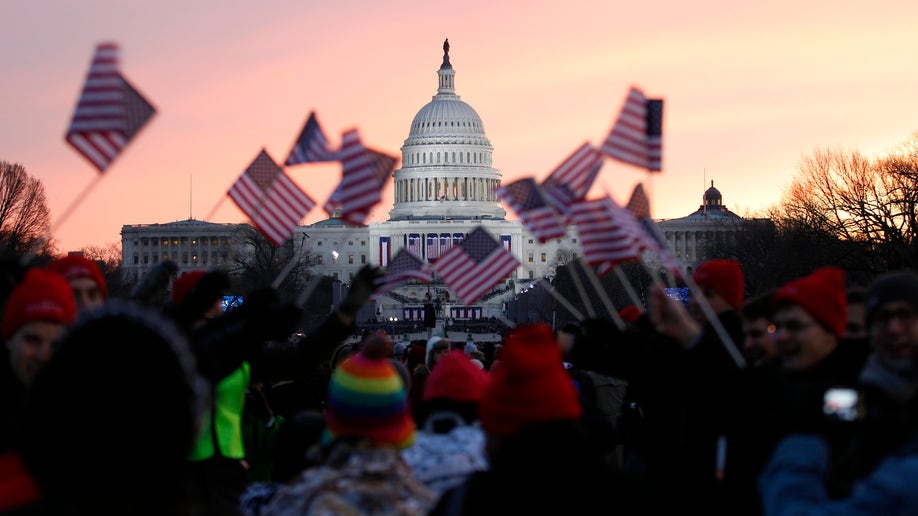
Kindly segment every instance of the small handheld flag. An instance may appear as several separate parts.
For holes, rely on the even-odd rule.
[[[118,46],[112,42],[97,45],[87,77],[65,137],[66,141],[92,164],[100,173],[104,173],[111,163],[155,113],[155,109],[120,73],[118,67]]]

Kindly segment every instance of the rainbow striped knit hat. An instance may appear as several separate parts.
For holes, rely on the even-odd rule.
[[[409,409],[405,385],[389,358],[378,356],[374,349],[367,349],[350,357],[336,368],[330,380],[326,409],[326,431],[323,440],[327,443],[342,437],[362,437],[377,443],[403,448],[412,445],[415,435],[415,425]]]

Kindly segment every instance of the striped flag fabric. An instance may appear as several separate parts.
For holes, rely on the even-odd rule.
[[[603,155],[587,141],[569,156],[556,168],[550,174],[541,184],[547,202],[560,213],[568,214],[572,202],[586,197],[603,164]]]
[[[541,243],[553,238],[560,238],[567,233],[562,221],[548,203],[543,195],[542,191],[533,178],[525,178],[513,182],[498,189],[497,193],[517,214],[524,225]]]
[[[390,291],[409,280],[417,280],[428,284],[430,280],[430,274],[423,260],[404,248],[399,250],[386,269],[374,293],[375,297]]]
[[[342,179],[326,203],[324,208],[330,216],[339,215],[341,219],[353,225],[363,225],[370,211],[381,199],[381,192],[386,182],[393,172],[397,161],[395,157],[367,148],[362,144],[358,131],[354,129],[344,133],[342,140],[342,148],[340,152],[342,164]]]
[[[92,164],[100,173],[104,173],[111,163],[144,126],[155,113],[155,109],[119,72],[119,47],[113,43],[101,43],[96,48],[87,77],[65,137],[66,141]]]
[[[618,218],[612,208],[617,206],[614,200],[607,196],[603,198],[575,202],[571,208],[571,219],[577,230],[585,262],[593,266],[616,265],[623,262],[640,258],[640,252],[636,239],[635,228],[619,215]]]
[[[418,256],[421,254],[421,244],[420,242],[421,238],[420,234],[416,233],[412,233],[407,236],[407,249],[414,254]]]
[[[663,99],[647,99],[642,91],[635,87],[631,87],[618,118],[600,149],[602,153],[620,161],[643,168],[651,172],[658,172],[662,170],[662,127]]]
[[[626,208],[638,219],[650,218],[651,214],[650,209],[649,200],[640,182],[633,189]]]
[[[674,277],[681,277],[682,270],[677,258],[662,239],[651,217],[650,204],[642,185],[638,183],[634,188],[628,203],[627,208],[635,218],[642,233],[646,247],[657,255],[665,269]]]
[[[439,241],[437,233],[428,233],[426,236],[426,256],[429,262],[434,262],[439,256]]]
[[[511,273],[520,265],[519,261],[482,227],[477,227],[460,243],[442,255],[432,268],[456,293],[465,304],[472,304]]]
[[[329,149],[329,142],[325,134],[319,124],[315,112],[311,111],[302,131],[290,152],[285,162],[286,167],[304,163],[324,162],[335,161],[339,158],[336,151]]]
[[[315,205],[314,201],[289,178],[263,148],[258,155],[228,191],[228,195],[251,220],[263,235],[275,246],[279,246],[291,237],[296,227]]]

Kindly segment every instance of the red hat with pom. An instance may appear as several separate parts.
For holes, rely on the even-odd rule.
[[[507,437],[532,424],[547,421],[578,418],[582,412],[577,393],[569,375],[564,369],[561,353],[553,332],[547,324],[539,323],[519,327],[508,335],[501,353],[499,367],[492,369],[491,377],[480,404],[479,411],[482,428],[499,437]]]
[[[807,276],[790,281],[778,290],[773,299],[773,303],[787,302],[798,305],[839,338],[844,335],[847,318],[847,303],[844,271],[838,267],[829,266],[818,269]]]
[[[744,297],[745,283],[741,266],[738,261],[727,259],[712,259],[698,266],[693,275],[693,280],[698,286],[711,289],[719,295],[734,308],[740,308]]]
[[[432,370],[424,385],[423,400],[438,399],[445,399],[463,402],[480,402],[489,378],[488,373],[474,365],[467,355],[461,350],[451,350],[440,359]]]
[[[67,280],[59,274],[48,270],[36,269],[29,269],[24,278],[12,291],[6,303],[3,320],[3,336],[6,341],[18,330],[27,324],[37,321],[48,321],[68,325],[72,324],[76,317],[76,308],[73,292]]]
[[[86,277],[91,279],[97,284],[100,293],[103,299],[106,297],[107,289],[104,277],[98,264],[94,261],[86,258],[79,254],[70,254],[56,259],[49,264],[47,268],[62,275],[66,280],[70,281],[74,279]]]

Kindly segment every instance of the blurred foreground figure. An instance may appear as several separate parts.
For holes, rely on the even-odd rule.
[[[182,472],[203,409],[206,385],[196,370],[194,357],[182,333],[169,321],[153,310],[132,303],[115,301],[97,310],[62,336],[57,353],[36,378],[26,410],[23,456],[45,494],[40,513],[57,514],[181,514],[185,512]]]

